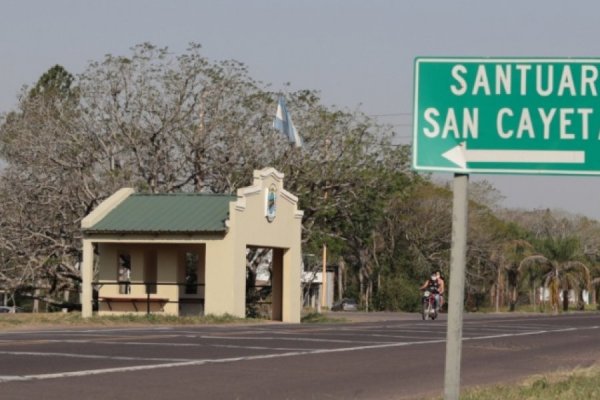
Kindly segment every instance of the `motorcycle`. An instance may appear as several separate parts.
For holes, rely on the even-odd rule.
[[[428,319],[435,320],[438,316],[436,300],[436,294],[429,290],[425,290],[423,294],[422,301],[422,319],[424,320]]]

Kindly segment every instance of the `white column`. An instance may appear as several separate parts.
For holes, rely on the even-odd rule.
[[[82,282],[81,291],[82,313],[82,318],[91,318],[93,313],[92,302],[92,290],[93,268],[93,260],[94,258],[93,245],[92,241],[88,239],[83,239],[83,258],[81,266],[81,272]]]

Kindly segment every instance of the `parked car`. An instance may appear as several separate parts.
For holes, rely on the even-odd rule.
[[[357,302],[353,299],[345,298],[335,303],[334,304],[331,309],[333,311],[357,311],[358,307],[358,306]]]
[[[23,310],[19,307],[7,306],[0,306],[0,313],[13,313],[20,312]]]

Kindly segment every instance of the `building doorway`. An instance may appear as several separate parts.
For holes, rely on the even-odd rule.
[[[280,321],[282,320],[283,298],[283,261],[284,249],[274,248],[261,248],[248,245],[246,253],[246,316],[253,318],[262,318]]]

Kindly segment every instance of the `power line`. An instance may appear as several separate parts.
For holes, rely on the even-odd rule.
[[[394,113],[378,114],[369,114],[370,117],[387,117],[406,116],[411,116],[413,115],[412,112],[402,112],[398,113]]]

